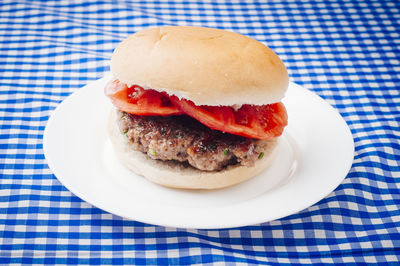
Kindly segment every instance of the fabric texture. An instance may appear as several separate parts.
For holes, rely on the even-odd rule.
[[[218,264],[231,265],[264,264],[268,265],[329,263],[346,265],[362,263],[395,264],[400,261],[400,68],[400,2],[393,0],[298,0],[258,2],[254,1],[191,1],[179,2],[157,1],[14,1],[4,0],[0,5],[0,264],[88,264],[92,265],[153,264]],[[60,183],[49,169],[43,154],[42,138],[46,123],[55,107],[70,94],[109,71],[109,60],[115,46],[129,34],[148,27],[165,25],[189,25],[213,27],[236,31],[265,43],[279,55],[287,66],[291,80],[315,92],[338,110],[350,127],[355,143],[355,158],[350,172],[338,188],[316,204],[296,214],[277,220],[252,226],[221,230],[190,230],[161,227],[124,219],[92,206],[71,193]]]

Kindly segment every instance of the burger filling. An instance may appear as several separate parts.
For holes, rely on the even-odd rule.
[[[218,171],[230,165],[236,165],[253,166],[257,160],[262,158],[267,146],[271,141],[248,138],[210,129],[187,115],[159,116],[143,116],[131,114],[122,111],[118,111],[118,122],[121,133],[125,135],[132,149],[145,153],[153,159],[166,160],[173,160],[188,164],[198,169],[208,171]]]
[[[253,166],[257,160],[262,158],[270,143],[282,134],[284,128],[287,124],[287,116],[285,108],[281,102],[257,106],[247,104],[233,107],[229,106],[219,106],[195,105],[192,101],[150,89],[145,89],[137,85],[129,86],[115,79],[108,83],[105,89],[105,93],[111,100],[114,105],[118,110],[118,122],[121,133],[125,135],[132,149],[148,154],[153,159],[178,161],[201,170],[210,171],[217,171],[225,168],[230,165]]]

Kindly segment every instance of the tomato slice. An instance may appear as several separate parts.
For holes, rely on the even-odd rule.
[[[139,86],[135,85],[130,87],[116,79],[109,81],[104,90],[106,94],[111,100],[114,105],[119,109],[126,112],[139,115],[144,115],[148,116],[153,115],[165,116],[182,114],[182,111],[177,107],[173,105],[168,96],[151,89],[146,90]]]
[[[243,105],[239,110],[235,111],[233,108],[225,106],[197,106],[191,101],[183,99],[179,99],[175,96],[170,97],[172,102],[188,115],[194,118],[203,124],[211,128],[225,132],[251,138],[264,139],[269,139],[277,137],[281,135],[285,126],[287,125],[287,114],[284,106],[281,102],[272,104],[259,106],[251,105]]]
[[[251,138],[262,139],[269,139],[277,137],[281,135],[285,126],[287,125],[287,114],[284,106],[281,102],[272,104],[259,106],[253,105],[243,105],[240,109],[236,110],[228,106],[197,106],[191,101],[184,99],[179,99],[175,96],[171,96],[151,89],[145,89],[136,85],[129,87],[115,78],[107,84],[105,88],[105,93],[117,108],[126,112],[139,115],[155,115],[162,116],[186,114],[194,118],[211,129]]]

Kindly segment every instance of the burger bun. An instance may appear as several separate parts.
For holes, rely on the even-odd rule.
[[[197,105],[224,106],[239,106],[245,104],[261,105],[279,102],[283,97],[288,86],[288,73],[283,63],[277,55],[265,45],[258,41],[240,34],[224,30],[200,27],[176,26],[167,26],[142,30],[130,36],[119,44],[112,55],[111,64],[111,70],[115,78],[128,85],[137,85],[173,95],[193,101]]]

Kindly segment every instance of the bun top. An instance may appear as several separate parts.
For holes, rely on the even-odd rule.
[[[122,82],[131,85],[135,84],[143,87],[166,92],[192,101],[197,105],[223,105],[227,106],[247,104],[263,105],[281,101],[288,86],[288,76],[286,68],[278,56],[266,46],[255,40],[237,33],[217,29],[198,27],[176,26],[151,28],[140,31],[130,36],[119,44],[112,55],[111,64],[111,70],[114,76]]]

